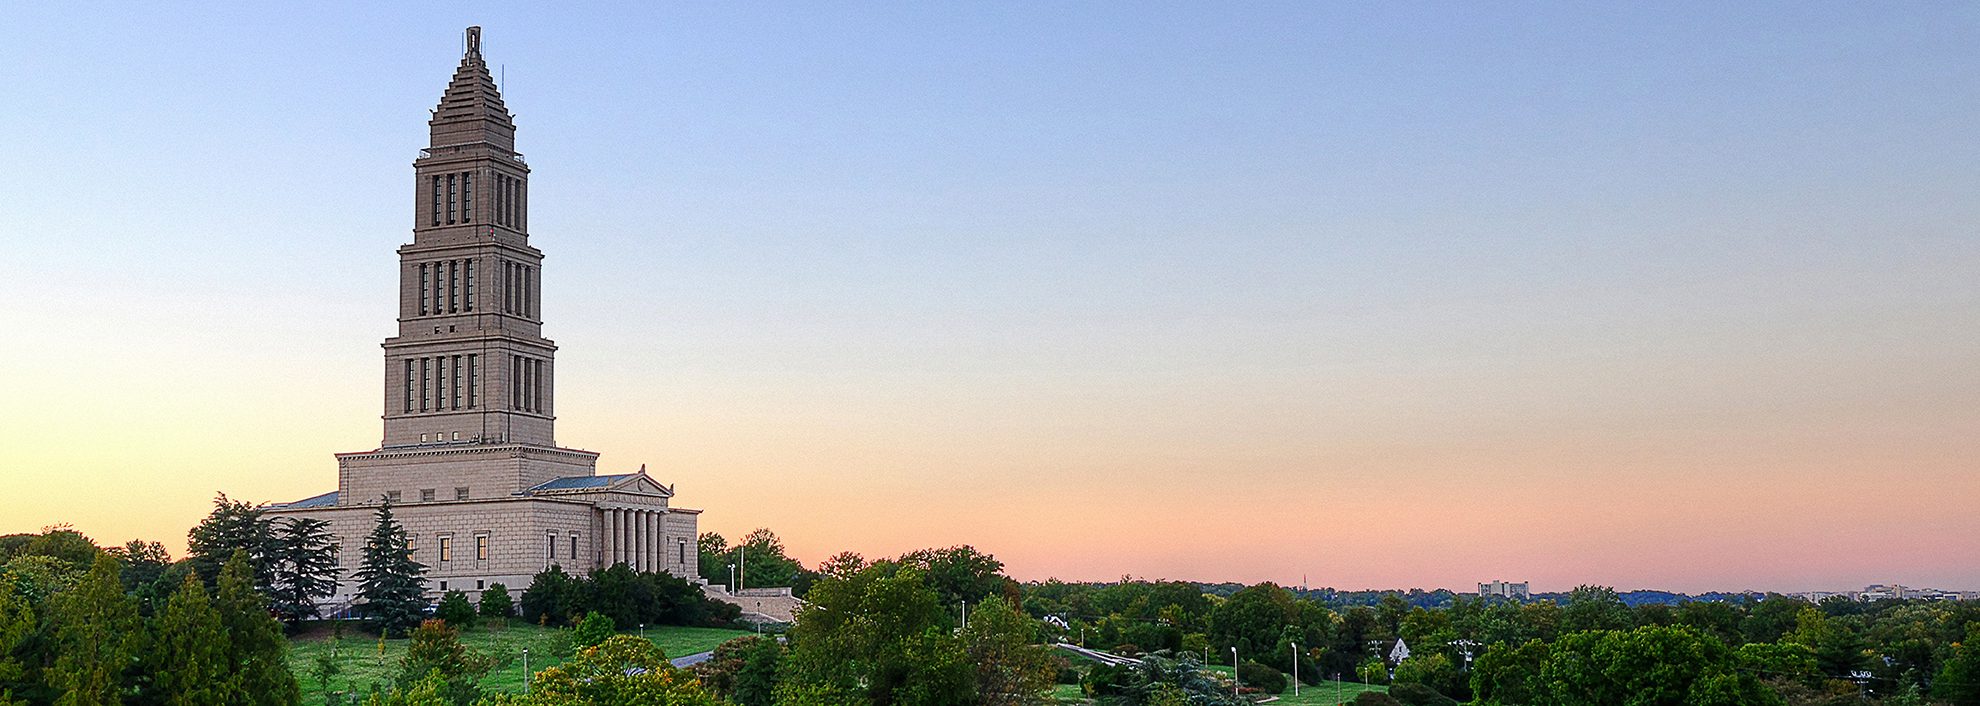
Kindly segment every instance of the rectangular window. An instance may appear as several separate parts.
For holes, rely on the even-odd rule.
[[[486,561],[489,557],[489,539],[488,535],[476,535],[475,539],[476,547],[476,559],[479,561]]]
[[[434,358],[435,376],[433,411],[445,411],[447,407],[447,394],[450,372],[447,366],[448,360],[446,356],[439,356]],[[445,439],[444,434],[436,434],[435,441],[441,441]]]
[[[474,260],[470,259],[463,262],[464,296],[463,309],[467,311],[473,311],[475,300],[475,285]]]
[[[462,202],[462,222],[467,223],[473,222],[473,187],[472,172],[462,174],[463,185],[462,190],[463,197]]]
[[[461,356],[453,355],[450,363],[452,371],[451,382],[451,393],[450,397],[451,409],[457,410],[461,409],[462,395],[462,363]]]
[[[547,534],[547,559],[554,560],[557,555],[557,538],[553,531]]]
[[[457,260],[451,260],[446,263],[445,270],[447,274],[447,312],[456,314],[459,310],[460,287],[459,268]]]
[[[572,559],[576,559],[579,555],[579,537],[574,534],[569,537],[570,550],[569,555]]]
[[[432,314],[441,314],[444,306],[445,291],[446,285],[441,264],[437,262],[430,264],[433,275],[432,294]]]
[[[448,174],[447,179],[447,224],[453,224],[457,221],[458,207],[458,174]]]
[[[478,401],[478,356],[470,353],[467,357],[468,370],[467,383],[467,409],[476,409]]]
[[[386,493],[388,501],[395,504],[401,502],[402,496],[401,491],[397,490],[391,490]]]
[[[544,398],[543,361],[537,360],[533,362],[534,369],[531,376],[531,382],[533,387],[532,396],[535,411],[540,413],[545,411]]]
[[[522,306],[524,316],[532,319],[537,318],[537,311],[538,307],[534,296],[536,292],[536,268],[526,266],[524,270],[523,283],[523,302]]]
[[[404,391],[404,412],[409,414],[413,411],[415,379],[414,374],[414,363],[412,359],[405,359],[404,364],[405,368]]]
[[[421,498],[421,502],[433,502],[435,499],[435,489],[421,489],[420,494]]]
[[[511,409],[522,410],[521,356],[512,356],[510,376],[510,386],[512,394]]]
[[[455,500],[468,500],[470,495],[468,487],[457,487],[455,490]]]
[[[443,562],[447,561],[451,561],[451,537],[447,536],[442,536],[438,538],[439,560]]]
[[[440,225],[442,217],[442,194],[441,177],[435,175],[432,180],[431,225],[436,226]]]
[[[422,413],[430,410],[430,396],[430,358],[421,358],[419,364],[420,376],[420,402],[419,409]]]
[[[527,215],[526,204],[527,204],[526,181],[519,180],[517,188],[517,229],[526,231]]]
[[[420,294],[418,311],[419,315],[428,315],[430,308],[428,294],[429,278],[429,270],[426,264],[418,264]]]
[[[682,540],[677,543],[678,551],[678,563],[684,566],[686,565],[686,552],[687,544],[685,540]]]

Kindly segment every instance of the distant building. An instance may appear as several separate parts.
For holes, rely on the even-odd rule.
[[[1525,582],[1512,583],[1495,580],[1488,583],[1478,583],[1478,592],[1479,596],[1492,596],[1522,600],[1530,598],[1529,584]]]

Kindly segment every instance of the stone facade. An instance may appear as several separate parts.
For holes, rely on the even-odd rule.
[[[520,592],[536,573],[556,564],[580,575],[615,563],[696,578],[699,510],[672,507],[673,487],[660,484],[644,472],[597,475],[597,453],[557,447],[554,434],[554,343],[541,335],[540,288],[543,253],[530,245],[527,230],[528,165],[514,148],[515,127],[480,52],[478,28],[469,28],[467,52],[429,122],[431,142],[415,161],[413,242],[400,248],[398,334],[384,341],[384,428],[381,446],[371,451],[338,454],[337,491],[268,508],[271,516],[325,519],[338,542],[343,580],[330,606],[349,605],[357,590],[354,577],[378,505],[387,501],[412,538],[414,558],[428,567],[428,591],[477,590],[498,582]]]

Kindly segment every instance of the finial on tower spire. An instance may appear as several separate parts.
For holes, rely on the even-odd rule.
[[[481,28],[478,26],[471,26],[466,29],[467,55],[475,57],[479,57],[480,53],[480,44]]]

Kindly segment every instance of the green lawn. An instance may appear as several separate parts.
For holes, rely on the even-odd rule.
[[[1058,704],[1081,704],[1087,702],[1081,686],[1076,684],[1059,684],[1054,687],[1052,697]]]
[[[388,687],[409,641],[401,639],[383,641],[382,652],[379,639],[348,627],[340,640],[327,628],[313,629],[292,639],[288,662],[314,703],[326,689],[315,679],[318,657],[334,654],[340,673],[330,679],[329,691],[368,691],[372,683]],[[515,622],[503,627],[481,627],[461,633],[462,642],[474,650],[497,657],[497,667],[482,682],[483,689],[493,692],[521,692],[524,669],[521,656],[524,648],[529,650],[528,670],[535,671],[560,663],[571,654],[568,629],[542,627]],[[671,658],[707,651],[729,639],[754,633],[726,629],[679,627],[648,627],[643,633]],[[625,633],[638,634],[637,629]]]
[[[1323,705],[1330,706],[1352,700],[1355,695],[1364,691],[1387,692],[1386,686],[1349,682],[1324,681],[1316,685],[1303,685],[1299,696],[1295,698],[1290,687],[1280,695],[1280,700],[1273,703],[1293,706],[1308,706]]]

